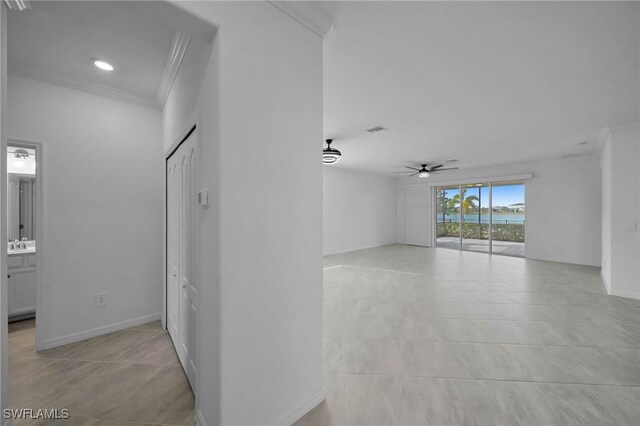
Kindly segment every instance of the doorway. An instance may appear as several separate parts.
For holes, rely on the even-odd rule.
[[[42,151],[40,143],[12,140],[7,142],[7,198],[6,202],[7,216],[7,249],[8,309],[8,321],[12,322],[35,319],[38,305],[39,280],[38,267],[41,263],[42,243],[42,191],[41,178]]]
[[[196,334],[197,292],[196,270],[197,202],[196,195],[198,150],[197,149],[197,133],[195,125],[166,161],[166,327],[177,351],[178,356],[193,389],[195,389],[196,365]]]
[[[435,207],[435,243],[437,247],[497,254],[520,257],[524,257],[525,251],[525,185],[523,181],[507,181],[503,182],[472,182],[463,184],[435,187],[434,201]]]

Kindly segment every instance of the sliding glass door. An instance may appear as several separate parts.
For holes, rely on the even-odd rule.
[[[435,187],[435,242],[437,247],[484,252],[524,257],[525,191],[524,181],[513,182],[481,182]]]
[[[436,245],[440,247],[460,249],[460,190],[459,186],[450,186],[446,187],[436,187]]]
[[[523,182],[518,181],[516,182],[497,182],[492,184],[492,229],[491,234],[492,238],[492,252],[500,254],[523,257],[524,253],[525,235],[524,236],[525,224],[525,186]]]
[[[489,184],[477,183],[479,184],[472,184],[462,185],[461,193],[462,213],[461,217],[462,221],[462,249],[466,250],[486,252],[490,252],[489,223],[488,217],[490,208],[489,201]]]

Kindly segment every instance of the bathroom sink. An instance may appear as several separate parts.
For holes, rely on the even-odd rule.
[[[9,249],[7,253],[9,254],[7,255],[20,254],[35,253],[36,251],[35,247],[29,247],[31,248],[21,249]]]
[[[36,252],[36,241],[32,240],[27,241],[20,241],[19,243],[21,247],[19,248],[11,248],[15,243],[8,243],[7,251],[8,255],[12,255],[34,253]]]

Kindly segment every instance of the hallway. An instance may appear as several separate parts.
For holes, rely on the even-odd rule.
[[[57,421],[49,420],[14,420],[14,425],[47,425],[58,424],[79,426],[90,425],[119,426],[134,425],[194,425],[194,398],[167,332],[163,329],[158,321],[40,352],[34,352],[35,327],[34,320],[27,320],[9,324],[10,408],[30,408],[69,409],[70,419]]]
[[[569,425],[628,425],[640,423],[640,301],[605,295],[598,268],[476,253],[398,245],[391,245],[325,257],[324,286],[324,380],[326,400],[300,420],[298,425],[463,425]]]

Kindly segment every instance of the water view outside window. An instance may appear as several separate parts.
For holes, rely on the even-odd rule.
[[[525,196],[525,186],[522,181],[512,182],[474,183],[436,188],[436,245],[442,247],[495,253],[516,256],[524,256]]]

